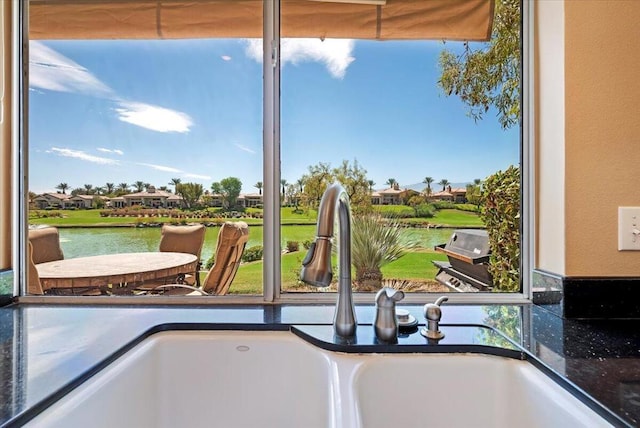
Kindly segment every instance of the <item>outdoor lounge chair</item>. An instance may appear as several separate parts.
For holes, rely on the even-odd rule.
[[[47,228],[35,229],[30,229],[28,232],[28,240],[31,244],[33,248],[33,253],[32,258],[34,263],[37,264],[64,259],[64,255],[61,247],[58,229],[54,227],[45,227]]]
[[[40,281],[39,276],[37,269],[33,260],[33,248],[32,243],[28,240],[28,277],[27,290],[28,294],[33,295],[40,295],[44,294]]]
[[[249,231],[247,223],[243,222],[225,222],[219,230],[215,256],[215,262],[207,274],[203,282],[202,287],[195,287],[184,284],[173,284],[161,285],[152,290],[150,294],[179,295],[223,295],[227,293],[236,274],[249,236]]]
[[[197,256],[198,262],[195,273],[178,278],[171,278],[167,280],[170,282],[177,282],[200,286],[199,279],[199,272],[201,265],[200,259],[202,247],[204,243],[206,227],[201,225],[178,226],[166,225],[162,226],[159,248],[159,252],[171,252],[188,253]],[[143,287],[148,288],[151,284],[147,283]],[[160,284],[156,283],[154,287]],[[166,279],[163,283],[167,283]]]

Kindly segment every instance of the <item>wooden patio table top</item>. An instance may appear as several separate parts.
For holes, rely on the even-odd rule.
[[[138,253],[124,253],[72,258],[43,263],[36,265],[43,289],[67,287],[103,287],[109,285],[123,285],[155,280],[181,274],[192,273],[196,270],[198,260],[196,256],[188,253],[164,252],[142,252]]]

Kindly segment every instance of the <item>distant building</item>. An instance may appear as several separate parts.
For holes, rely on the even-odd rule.
[[[32,201],[38,209],[59,208],[61,209],[66,207],[66,203],[71,197],[70,195],[59,193],[45,193],[35,197]]]
[[[397,183],[392,186],[392,187],[382,190],[372,192],[371,197],[371,203],[374,205],[401,205],[413,196],[420,193],[411,189],[401,189]]]
[[[263,198],[262,194],[256,193],[251,193],[247,194],[240,194],[237,200],[238,205],[247,208],[252,207],[263,206]]]
[[[124,207],[138,206],[142,206],[150,208],[176,208],[184,206],[184,201],[182,196],[174,194],[170,192],[161,190],[156,190],[154,186],[150,186],[146,191],[122,195],[124,202]],[[114,200],[119,198],[113,198]]]
[[[450,185],[445,188],[445,190],[433,193],[429,197],[429,199],[435,201],[447,201],[457,203],[463,203],[467,202],[466,195],[466,188],[452,188]]]

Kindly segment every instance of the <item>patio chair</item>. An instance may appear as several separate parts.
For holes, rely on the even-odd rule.
[[[37,269],[33,260],[33,247],[32,243],[28,240],[28,275],[27,290],[28,294],[33,295],[42,295],[44,294],[39,277]]]
[[[215,256],[215,262],[208,272],[204,280],[202,287],[195,287],[184,284],[173,284],[161,285],[155,288],[151,293],[153,294],[176,295],[223,295],[227,293],[236,274],[249,236],[249,231],[247,223],[243,222],[225,222],[219,230]]]
[[[159,247],[159,251],[164,252],[173,252],[188,253],[197,256],[198,260],[196,269],[193,275],[189,274],[179,278],[170,278],[168,282],[166,279],[163,283],[178,281],[190,285],[200,285],[199,277],[199,273],[201,266],[200,258],[202,248],[204,243],[206,228],[202,225],[178,226],[162,225],[161,236]],[[152,284],[144,284],[145,288]]]
[[[28,232],[28,240],[31,244],[33,248],[33,253],[32,258],[34,263],[37,264],[64,259],[64,255],[61,247],[58,229],[54,227],[47,227],[40,229],[30,229]]]

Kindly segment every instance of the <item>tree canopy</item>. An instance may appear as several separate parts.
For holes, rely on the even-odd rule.
[[[226,208],[234,207],[240,194],[242,188],[242,184],[241,180],[235,177],[228,177],[223,179],[219,182],[213,182],[211,188],[213,192],[222,196],[223,206]]]
[[[492,105],[498,112],[498,119],[502,127],[506,129],[519,123],[520,115],[520,31],[521,13],[519,0],[497,0],[491,40],[487,43],[475,44],[465,43],[463,53],[457,54],[447,49],[441,52],[439,61],[441,70],[441,75],[438,83],[445,94],[458,96],[469,108],[468,114],[475,120],[481,120]]]
[[[371,204],[371,199],[369,191],[370,186],[369,181],[366,175],[367,172],[355,159],[352,165],[348,160],[343,160],[339,167],[331,168],[331,164],[321,162],[316,165],[312,165],[308,167],[308,173],[301,178],[304,183],[304,205],[308,208],[317,208],[322,196],[328,185],[334,182],[339,182],[344,188],[350,199],[351,207],[356,211],[366,211]]]

